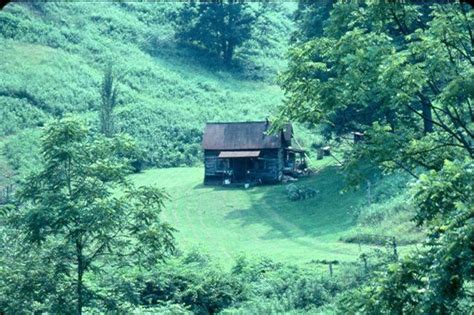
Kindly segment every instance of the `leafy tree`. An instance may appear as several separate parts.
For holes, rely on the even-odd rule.
[[[107,137],[111,137],[115,131],[114,116],[113,111],[116,105],[117,97],[118,92],[117,87],[114,83],[114,78],[112,70],[112,66],[113,65],[109,64],[106,69],[104,73],[101,90],[101,97],[102,101],[101,106],[99,111],[100,125],[100,131]]]
[[[474,213],[473,207],[474,201],[472,195],[474,176],[472,161],[446,161],[441,171],[432,171],[422,175],[414,190],[414,202],[420,208],[415,219],[419,225],[424,224],[428,227],[427,241],[421,249],[404,257],[401,261],[387,265],[376,273],[368,284],[351,292],[338,303],[340,313],[398,314],[467,314],[472,308],[473,291],[469,284],[472,280],[473,269]]]
[[[252,9],[248,3],[240,0],[219,0],[210,2],[204,1],[192,1],[185,4],[178,14],[177,21],[178,30],[175,36],[180,40],[187,42],[196,44],[202,47],[208,51],[217,55],[222,59],[225,65],[229,66],[233,59],[235,49],[251,38],[252,34],[252,25],[255,21],[259,13]]]
[[[136,187],[128,181],[126,176],[130,173],[130,161],[122,157],[124,153],[134,149],[134,142],[127,136],[107,137],[93,135],[84,124],[73,118],[69,117],[51,124],[45,131],[42,142],[42,168],[26,179],[18,194],[19,208],[11,214],[11,221],[27,244],[35,244],[49,260],[60,262],[60,266],[56,272],[75,288],[75,313],[81,314],[84,306],[92,299],[93,289],[88,287],[87,273],[97,274],[105,271],[104,266],[120,269],[129,266],[137,266],[141,268],[149,268],[173,251],[173,230],[168,224],[160,222],[159,215],[166,195],[163,190],[151,187]]]
[[[41,248],[29,243],[25,243],[24,239],[20,238],[21,231],[9,224],[9,217],[16,211],[11,205],[0,209],[0,293],[0,311],[9,314],[58,313],[74,313],[74,301],[64,268],[67,263],[62,261],[63,255],[56,243],[44,244]]]
[[[293,43],[300,42],[304,42],[317,37],[322,37],[324,26],[329,17],[329,14],[333,5],[332,1],[313,2],[298,0],[298,6],[294,14],[293,18],[297,26],[296,30],[292,36],[291,40]]]
[[[286,105],[282,109],[282,117],[301,121],[326,124],[327,134],[334,133],[338,136],[354,131],[370,132],[376,124],[384,127],[376,130],[389,138],[399,137],[394,142],[398,148],[410,143],[412,138],[423,139],[427,133],[439,132],[425,139],[438,143],[437,151],[443,151],[445,147],[465,149],[472,158],[472,88],[472,44],[473,12],[463,4],[435,5],[430,9],[429,21],[423,22],[424,7],[390,4],[382,5],[387,10],[381,10],[380,5],[372,5],[358,8],[356,4],[339,4],[334,6],[324,36],[295,46],[291,51],[289,70],[281,77],[281,84],[287,95]],[[347,24],[340,23],[347,15],[355,22]],[[395,148],[386,146],[387,152]]]
[[[472,171],[474,120],[472,102],[474,97],[473,46],[474,13],[469,5],[461,3],[427,6],[375,3],[362,6],[356,3],[334,4],[322,36],[295,45],[291,50],[289,69],[281,78],[281,84],[287,95],[286,104],[281,108],[280,120],[289,119],[325,125],[328,138],[334,136],[341,141],[352,131],[365,132],[365,140],[352,145],[345,157],[345,168],[360,182],[363,169],[370,165],[386,170],[404,170],[413,176],[417,183],[412,193],[413,201],[417,207],[416,223],[427,228],[428,238],[421,251],[383,269],[371,283],[352,293],[341,304],[341,312],[379,314],[426,313],[433,314],[462,313],[468,309],[464,302],[473,296],[468,284],[472,281],[472,244],[474,240],[473,226]]]

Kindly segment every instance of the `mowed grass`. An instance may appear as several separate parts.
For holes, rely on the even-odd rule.
[[[163,214],[163,218],[178,230],[176,234],[178,245],[182,250],[198,249],[207,252],[224,266],[230,266],[239,255],[251,257],[267,257],[276,261],[303,264],[316,260],[338,260],[342,262],[355,261],[361,253],[358,245],[344,243],[338,240],[354,226],[351,210],[363,203],[364,194],[357,192],[341,193],[344,183],[336,167],[330,165],[311,177],[296,182],[320,191],[315,198],[299,201],[290,201],[287,197],[284,184],[252,187],[251,189],[203,186],[202,181],[204,172],[202,168],[173,168],[148,170],[141,174],[132,176],[135,183],[141,185],[155,185],[165,188],[172,198],[166,204],[166,209]]]

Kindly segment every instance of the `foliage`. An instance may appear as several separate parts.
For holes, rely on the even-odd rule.
[[[140,294],[142,303],[146,305],[154,305],[163,300],[179,304],[187,305],[194,314],[213,314],[218,312],[232,304],[233,302],[242,298],[243,283],[239,282],[228,274],[222,271],[216,265],[211,265],[208,258],[197,252],[190,252],[190,253],[159,267],[144,280],[145,285]]]
[[[415,208],[414,219],[418,226],[423,226],[428,232],[424,248],[395,263],[385,262],[369,282],[348,294],[338,303],[339,313],[398,314],[413,313],[440,314],[468,312],[469,304],[464,303],[472,294],[472,245],[473,238],[472,219],[472,135],[472,82],[474,13],[469,5],[462,3],[426,6],[376,2],[364,6],[354,3],[336,3],[331,11],[322,35],[297,43],[290,53],[290,65],[280,81],[287,94],[286,104],[281,109],[281,120],[289,119],[326,125],[326,134],[343,142],[351,132],[364,132],[363,140],[353,144],[344,156],[344,169],[350,173],[353,184],[369,180],[374,168],[384,171],[405,171],[417,181],[410,194]],[[386,210],[375,209],[376,215]]]
[[[9,226],[7,217],[8,209],[4,207],[0,209],[0,221],[1,225],[0,232],[0,309],[8,313],[21,314],[40,312],[62,313],[63,312],[74,313],[74,302],[70,287],[67,280],[67,276],[64,272],[67,265],[59,258],[64,254],[57,243],[45,244],[42,250],[27,244],[19,237],[22,232]]]
[[[271,261],[263,261],[255,263],[240,259],[233,268],[234,273],[253,284],[251,289],[257,296],[261,296],[271,301],[282,300],[281,304],[285,306],[286,310],[299,309],[309,309],[323,305],[329,300],[329,294],[330,284],[323,281],[318,273],[314,274],[306,270],[300,270],[294,267],[276,264]]]
[[[283,312],[295,311],[308,314],[317,307],[329,301],[331,295],[343,289],[343,285],[338,285],[338,280],[321,277],[318,273],[310,272],[306,269],[276,263],[268,259],[251,260],[244,257],[238,257],[230,271],[224,271],[211,263],[208,257],[192,250],[187,254],[176,258],[166,264],[159,267],[145,279],[144,289],[140,292],[143,303],[151,306],[163,300],[173,304],[177,303],[186,305],[195,314],[212,314],[217,312],[225,314],[265,313],[271,310]]]
[[[25,128],[36,125],[38,127],[40,127],[47,121],[48,117],[44,112],[33,106],[32,106],[24,99],[6,96],[0,96],[0,117],[2,117],[2,122],[0,131],[0,135],[10,135],[19,132]]]
[[[37,169],[41,162],[40,161],[40,131],[36,130],[26,129],[10,137],[5,143],[2,152],[9,163],[8,163],[17,174],[19,179],[24,177]]]
[[[247,2],[229,0],[225,1],[208,2],[204,1],[196,2],[191,2],[184,4],[177,17],[177,29],[176,36],[179,40],[200,45],[209,52],[216,55],[228,66],[231,64],[235,49],[251,38],[253,24],[256,20],[256,13]]]
[[[429,15],[419,6],[386,5],[388,16],[381,14],[382,4],[375,4],[356,10],[352,8],[355,4],[339,4],[334,7],[323,37],[316,38],[295,46],[290,55],[290,67],[281,78],[281,84],[288,96],[287,103],[282,109],[284,118],[328,124],[328,131],[341,135],[354,131],[365,131],[377,141],[374,146],[364,146],[363,150],[369,150],[373,147],[381,149],[377,140],[387,139],[389,146],[384,146],[384,152],[378,151],[379,164],[396,146],[404,148],[400,156],[416,159],[419,153],[439,154],[446,147],[462,147],[472,155],[468,139],[473,135],[470,125],[470,92],[465,93],[454,101],[446,101],[445,95],[452,95],[453,86],[469,86],[472,79],[471,42],[469,32],[472,27],[472,11],[460,4],[433,6]],[[412,143],[418,141],[417,149],[427,140],[435,142],[440,147],[433,147],[432,151],[413,150]],[[338,19],[351,16],[355,22],[346,24],[336,24]],[[388,161],[404,165],[406,161],[401,161],[392,155]],[[438,131],[425,140],[422,136],[433,131]],[[400,16],[406,17],[407,21],[399,21]],[[426,30],[417,27],[427,24]],[[443,73],[442,77],[433,73]]]
[[[472,102],[474,89],[473,54],[473,10],[467,3],[419,5],[371,1],[317,4],[301,1],[296,10],[294,4],[221,1],[217,3],[12,3],[0,12],[1,53],[5,61],[0,63],[1,169],[20,179],[30,172],[13,203],[0,209],[0,312],[15,313],[118,313],[331,314],[465,314],[472,309],[474,221],[473,200]],[[199,164],[201,131],[205,121],[265,119],[283,99],[280,89],[272,84],[274,75],[283,69],[280,83],[286,94],[279,119],[301,122],[296,128],[304,146],[315,148],[330,144],[340,169],[331,158],[309,162],[319,170],[313,178],[301,179],[300,188],[287,185],[295,196],[303,186],[318,191],[318,197],[291,203],[283,186],[255,187],[245,190],[202,187],[202,168],[176,168],[152,170],[128,177],[133,167],[139,171],[143,165],[166,167]],[[38,128],[73,111],[91,124],[91,130],[71,117],[47,127],[41,151]],[[103,65],[111,61],[120,77],[120,94],[109,71],[103,76]],[[106,107],[101,125],[114,111],[114,129],[101,128],[100,103]],[[165,185],[171,197],[156,188],[137,187],[131,183]],[[289,38],[292,44],[286,71],[284,55]],[[174,233],[182,253],[172,256]],[[160,219],[168,220],[181,231],[177,233]],[[363,133],[362,140],[354,142],[352,132]],[[240,251],[250,257],[233,261]],[[406,244],[419,244],[414,252]],[[109,137],[93,133],[102,129]],[[347,182],[355,189],[344,189]]]
[[[126,177],[130,170],[129,161],[121,156],[128,151],[133,150],[134,145],[130,138],[124,136],[109,138],[92,135],[84,124],[73,118],[66,118],[47,127],[42,138],[41,151],[42,167],[34,172],[27,178],[18,192],[18,209],[10,213],[11,224],[16,228],[26,244],[33,244],[53,261],[60,262],[62,269],[57,273],[75,288],[74,299],[77,313],[81,313],[92,293],[88,292],[86,275],[90,272],[101,272],[100,264],[105,262],[124,267],[131,264],[148,269],[174,249],[172,233],[173,229],[165,223],[161,223],[158,216],[163,206],[163,199],[167,197],[162,190],[152,187],[136,187],[127,181]],[[112,190],[121,188],[125,191],[119,195],[114,194]]]
[[[290,184],[286,186],[286,192],[288,196],[289,199],[293,201],[305,199],[314,197],[317,193],[317,191],[311,188],[306,187],[302,186],[299,187],[295,184]]]
[[[333,6],[333,1],[326,1],[321,3],[305,1],[299,1],[297,10],[294,12],[293,19],[297,25],[296,29],[292,35],[291,41],[292,43],[299,42],[305,42],[313,38],[320,37],[322,36],[324,27],[327,22],[331,10]]]
[[[125,131],[135,138],[138,142],[141,149],[144,153],[143,160],[144,164],[150,166],[167,167],[176,166],[193,165],[201,162],[200,155],[200,144],[202,137],[202,130],[196,127],[196,122],[192,123],[188,117],[184,121],[180,119],[180,115],[176,110],[168,111],[146,107],[136,108],[131,107],[118,110],[116,114],[117,122],[116,126],[120,130]]]

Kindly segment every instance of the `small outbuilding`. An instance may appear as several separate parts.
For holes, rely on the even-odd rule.
[[[269,134],[270,125],[269,121],[258,121],[254,122],[229,122],[207,123],[204,132],[202,146],[204,153],[205,178],[204,184],[237,182],[252,183],[272,183],[281,181],[284,174],[293,175],[306,168],[305,151],[300,148],[292,147],[293,129],[291,124],[286,124],[284,128],[273,134]]]

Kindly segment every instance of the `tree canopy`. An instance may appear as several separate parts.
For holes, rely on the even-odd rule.
[[[178,14],[177,18],[177,22],[178,29],[175,36],[180,40],[198,45],[210,52],[215,54],[223,61],[225,65],[229,66],[233,60],[234,50],[252,37],[252,25],[256,20],[258,12],[252,8],[249,4],[244,1],[227,0],[211,1],[192,1],[185,4]]]
[[[335,3],[322,33],[304,37],[291,49],[289,68],[280,78],[287,97],[280,113],[280,120],[288,119],[325,125],[326,136],[345,143],[352,132],[364,133],[364,141],[352,144],[345,157],[344,168],[360,179],[360,168],[369,165],[386,170],[405,170],[418,181],[412,191],[414,203],[419,208],[415,219],[418,225],[427,227],[429,235],[423,250],[391,265],[375,278],[373,283],[348,296],[341,306],[346,312],[381,313],[442,313],[463,312],[464,301],[472,295],[468,284],[472,279],[472,243],[474,239],[473,224],[474,217],[472,196],[474,115],[472,105],[474,88],[473,45],[474,12],[468,4],[460,3],[424,5],[405,5],[394,3],[372,3],[364,6],[354,3]],[[306,21],[301,27],[311,27],[311,21]]]
[[[89,290],[86,275],[91,272],[104,272],[104,268],[117,271],[128,266],[137,266],[148,269],[174,251],[173,229],[167,224],[160,221],[159,217],[166,195],[164,191],[158,188],[142,186],[136,188],[126,177],[131,171],[130,162],[125,156],[134,149],[134,142],[127,136],[106,137],[92,134],[85,124],[73,118],[69,117],[49,125],[44,133],[41,152],[41,167],[27,178],[18,192],[17,207],[9,211],[9,222],[26,243],[26,247],[40,252],[46,259],[54,261],[60,265],[56,272],[66,284],[75,288],[74,297],[70,297],[76,306],[75,313],[81,314],[83,307],[91,304],[94,298]],[[46,291],[42,299],[47,300],[50,292]],[[123,193],[117,193],[117,189],[121,189]]]

